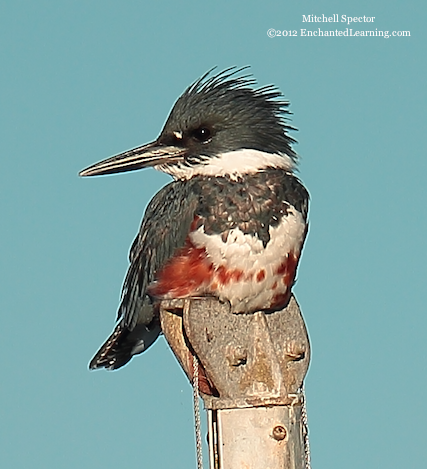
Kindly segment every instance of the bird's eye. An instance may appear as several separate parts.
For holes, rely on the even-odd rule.
[[[210,139],[211,135],[211,131],[208,128],[204,127],[199,127],[192,132],[192,135],[193,137],[201,142],[206,142]]]

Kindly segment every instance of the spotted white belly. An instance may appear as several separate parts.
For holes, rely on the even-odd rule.
[[[228,300],[231,304],[233,312],[252,312],[257,310],[273,308],[280,305],[289,296],[306,231],[306,223],[300,213],[294,207],[290,207],[287,216],[283,216],[279,224],[269,229],[270,239],[265,247],[260,239],[250,234],[245,234],[238,228],[230,230],[225,242],[220,235],[209,235],[205,233],[203,226],[190,234],[190,239],[196,248],[204,248],[208,259],[214,266],[214,275],[208,290],[223,300]]]

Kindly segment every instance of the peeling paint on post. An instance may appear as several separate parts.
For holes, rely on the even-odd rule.
[[[310,358],[310,348],[306,329],[297,301],[293,296],[285,309],[270,313],[258,312],[250,315],[232,314],[228,305],[211,298],[197,298],[162,302],[161,313],[162,328],[169,344],[190,380],[192,376],[188,357],[195,353],[209,381],[218,391],[219,397],[201,393],[208,414],[210,469],[307,469],[308,463],[306,441],[307,429],[304,423],[303,413],[304,397],[302,389]]]
[[[303,469],[305,465],[304,460],[304,449],[301,424],[301,405],[292,407],[288,406],[259,407],[240,409],[230,409],[218,410],[218,432],[221,445],[218,449],[219,457],[219,468],[231,468],[236,469],[281,468]],[[275,438],[273,430],[278,427],[284,430],[279,439]]]

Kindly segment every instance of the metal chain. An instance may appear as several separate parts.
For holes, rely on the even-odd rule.
[[[199,366],[197,357],[194,353],[193,358],[193,379],[192,383],[193,389],[193,405],[194,409],[195,429],[196,444],[197,464],[197,469],[203,469],[203,459],[202,448],[201,427],[200,408],[199,395]]]
[[[306,397],[304,388],[303,384],[301,388],[302,400],[302,406],[301,413],[303,428],[303,437],[305,457],[305,463],[306,469],[311,469],[311,459],[309,439],[308,419],[307,412],[306,401]]]

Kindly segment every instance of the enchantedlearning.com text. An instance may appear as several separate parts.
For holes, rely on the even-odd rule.
[[[347,28],[343,30],[324,30],[320,28],[314,29],[307,29],[283,30],[271,28],[266,32],[269,38],[281,37],[381,37],[387,39],[393,37],[410,37],[411,35],[410,31],[385,31],[376,29],[374,30],[354,30],[350,28]]]

